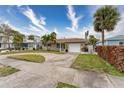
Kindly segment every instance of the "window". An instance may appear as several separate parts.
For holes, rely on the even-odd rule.
[[[124,45],[124,42],[119,42],[119,45]]]

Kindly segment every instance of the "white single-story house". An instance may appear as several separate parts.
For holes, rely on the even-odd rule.
[[[116,45],[124,45],[124,35],[118,35],[110,38],[108,38],[104,41],[104,45],[109,45],[107,46]],[[97,46],[102,45],[102,42],[100,41],[99,40],[96,44]]]
[[[76,53],[81,52],[83,52],[83,48],[85,47],[86,40],[81,38],[65,38],[63,39],[57,39],[56,43],[57,41],[57,47],[56,45],[57,49],[57,50],[61,51],[72,52],[78,52]]]

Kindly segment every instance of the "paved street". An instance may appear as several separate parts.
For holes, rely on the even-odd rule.
[[[77,54],[60,54],[42,53],[37,53],[35,54],[40,54],[44,56],[45,56],[46,60],[44,63],[36,63],[24,61],[22,61],[11,59],[6,58],[7,55],[0,55],[0,63],[14,67],[21,70],[21,71],[15,73],[5,77],[0,77],[0,87],[14,87],[32,88],[30,87],[37,88],[51,88],[56,87],[57,83],[58,82],[62,82],[72,84],[80,87],[87,88],[94,88],[117,87],[124,87],[124,77],[117,77],[108,75],[104,73],[99,73],[87,71],[79,71],[75,69],[70,68],[71,65],[74,61],[77,56]],[[16,55],[18,54],[14,54],[12,55]],[[23,52],[22,54],[24,54]]]

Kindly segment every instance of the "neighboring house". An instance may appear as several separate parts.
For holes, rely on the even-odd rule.
[[[5,35],[1,33],[0,34],[0,49],[5,49],[9,48],[8,44],[9,46],[10,44],[10,48],[14,48],[14,44],[12,43],[13,41],[12,42],[13,38],[14,37],[10,36],[9,43],[7,40]]]
[[[113,37],[112,37],[105,40],[104,45],[109,45],[107,46],[116,45],[124,45],[124,35],[118,35]],[[102,42],[100,41],[99,40],[96,44],[97,46],[102,45]]]
[[[56,40],[56,44],[52,46],[54,46],[53,48],[50,44],[49,48],[52,50],[56,50],[68,52],[76,52],[81,53],[79,52],[84,52],[84,48],[86,48],[86,40],[81,38],[66,38],[62,39],[58,39]],[[25,35],[25,37],[22,44],[22,49],[32,49],[30,50],[35,49],[40,49],[38,48],[43,47],[42,44],[42,43],[39,36],[35,36],[34,39],[35,40],[29,40],[27,35],[26,37]],[[0,34],[0,49],[7,49],[8,47],[8,43],[5,43],[6,38],[5,37],[3,34]],[[9,43],[10,43],[10,47],[13,48],[14,48],[14,45],[12,39],[13,41],[13,37],[11,37]]]
[[[29,41],[28,36],[26,36],[23,41],[23,43],[22,47],[25,49],[32,49],[30,50],[35,49],[37,49],[41,47],[41,41],[39,36],[34,36],[34,40],[30,40]]]
[[[86,40],[81,38],[66,38],[62,39],[57,39],[56,43],[57,42],[56,48],[57,46],[57,50],[61,51],[72,52],[83,52],[83,48],[85,47]]]
[[[26,36],[23,41],[22,46],[22,48],[27,49],[38,49],[41,45],[40,37],[39,36],[35,36],[34,39],[35,40],[28,40],[28,36]],[[4,36],[1,32],[0,35],[0,49],[5,49],[9,48],[8,43],[6,39],[5,34]],[[11,35],[9,40],[10,48],[15,48],[14,44],[13,43],[13,38]]]

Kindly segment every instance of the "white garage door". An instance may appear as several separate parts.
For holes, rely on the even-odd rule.
[[[68,47],[68,51],[71,52],[80,52],[80,44],[69,44]]]

